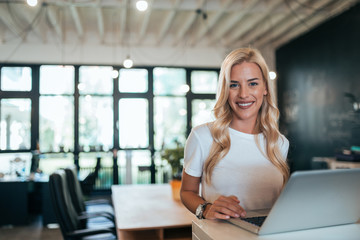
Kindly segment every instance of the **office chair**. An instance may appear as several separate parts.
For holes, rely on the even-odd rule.
[[[69,194],[74,208],[78,215],[85,215],[91,218],[90,220],[86,221],[89,224],[107,223],[110,220],[115,226],[115,219],[112,206],[106,199],[100,199],[89,201],[85,201],[82,193],[80,183],[77,177],[76,165],[74,165],[64,169],[66,176],[66,178],[68,185]],[[103,217],[101,218],[94,218],[96,217]],[[92,205],[93,207],[89,206]]]
[[[116,231],[115,227],[102,227],[92,228],[84,227],[82,221],[88,218],[88,216],[79,216],[75,210],[72,204],[70,195],[67,186],[66,175],[64,170],[59,170],[50,175],[49,182],[51,200],[53,204],[56,216],[63,236],[65,240],[102,239],[116,239]]]
[[[99,210],[108,212],[112,214],[113,216],[113,207],[111,202],[107,199],[98,199],[88,200],[86,201],[82,191],[81,185],[79,180],[77,176],[77,166],[73,165],[66,168],[65,169],[67,180],[69,184],[69,189],[75,209],[78,213],[84,212],[87,211],[97,211]],[[92,206],[99,206],[97,207],[90,207]],[[93,208],[94,210],[91,209]]]
[[[90,195],[93,190],[94,187],[99,174],[99,171],[101,167],[101,158],[97,156],[95,168],[93,172],[89,173],[83,180],[80,186],[82,190],[83,193],[87,195]]]

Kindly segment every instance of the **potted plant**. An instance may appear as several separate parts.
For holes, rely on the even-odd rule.
[[[180,189],[181,185],[182,167],[183,169],[182,163],[184,156],[184,147],[181,147],[178,143],[176,148],[168,148],[163,150],[161,154],[162,159],[166,160],[169,164],[171,167],[171,172],[172,174],[170,184],[172,188],[173,199],[180,200]]]

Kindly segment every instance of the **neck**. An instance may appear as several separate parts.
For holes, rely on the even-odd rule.
[[[256,134],[260,133],[260,131],[258,127],[256,125],[256,118],[255,120],[247,121],[235,120],[233,119],[230,124],[229,126],[233,129],[244,133],[251,134]]]

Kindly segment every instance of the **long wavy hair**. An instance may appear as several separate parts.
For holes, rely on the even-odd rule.
[[[230,77],[232,66],[245,62],[257,64],[261,70],[268,94],[264,96],[263,102],[258,114],[255,127],[257,131],[263,133],[266,141],[266,153],[261,149],[257,135],[255,135],[255,140],[258,147],[262,154],[279,169],[283,176],[283,183],[286,182],[290,174],[286,159],[283,159],[278,143],[280,135],[278,127],[279,110],[278,110],[275,99],[275,92],[271,84],[269,84],[269,77],[267,64],[259,51],[252,48],[241,48],[233,51],[226,57],[222,64],[219,79],[217,94],[217,100],[213,110],[216,120],[209,125],[213,140],[209,155],[205,162],[204,168],[205,176],[205,181],[211,185],[211,176],[216,165],[226,156],[229,151],[231,143],[230,142],[229,127],[233,117],[232,110],[228,102],[229,91],[230,87]]]

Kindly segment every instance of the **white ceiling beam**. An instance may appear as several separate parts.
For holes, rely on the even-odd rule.
[[[220,8],[212,18],[205,22],[197,35],[193,37],[190,43],[190,46],[194,46],[197,42],[197,41],[202,39],[213,27],[224,14],[225,12],[228,8],[233,2],[233,0],[227,0]]]
[[[322,14],[317,11],[313,12],[309,17],[308,15],[305,26],[302,22],[298,22],[296,26],[293,26],[285,30],[284,34],[281,35],[270,43],[276,48],[296,37],[312,29],[327,19],[329,19],[341,13],[359,1],[353,0],[340,1],[340,2],[335,0],[330,3],[332,9],[326,13]]]
[[[78,11],[77,7],[75,5],[71,4],[69,7],[70,9],[71,15],[74,21],[77,32],[79,37],[82,38],[84,34],[83,26],[82,25]]]
[[[103,42],[104,38],[104,19],[102,9],[100,6],[96,6],[98,7],[95,7],[97,22],[99,35],[100,41],[101,42]]]
[[[240,42],[244,43],[245,45],[249,44],[253,45],[258,39],[267,39],[270,34],[275,30],[280,28],[284,26],[292,25],[292,22],[298,21],[294,17],[293,12],[295,12],[305,16],[313,9],[317,9],[320,5],[317,3],[323,3],[329,0],[321,1],[317,1],[312,5],[310,9],[306,9],[308,12],[303,11],[306,5],[310,6],[312,0],[293,1],[295,6],[292,10],[287,7],[287,12],[285,16],[281,14],[274,14],[268,22],[270,22],[272,26],[266,28],[262,27],[259,27],[245,34],[241,37]]]
[[[245,24],[242,24],[228,34],[227,35],[225,39],[225,45],[230,45],[238,39],[243,35],[245,35],[249,32],[256,28],[258,26],[264,23],[269,16],[278,9],[284,4],[284,0],[275,0],[270,2],[265,2],[267,3],[266,8],[262,14],[255,14],[247,20]],[[247,42],[243,42],[243,44],[247,44]]]
[[[57,35],[61,40],[63,35],[62,30],[60,24],[59,18],[55,12],[54,7],[49,5],[47,5],[46,8],[48,18]]]
[[[23,37],[25,36],[20,36],[24,34],[24,29],[23,29],[19,26],[15,22],[11,16],[6,5],[6,3],[1,3],[0,6],[0,18],[7,28],[16,35],[19,36]]]
[[[186,21],[183,25],[181,29],[179,30],[177,36],[176,34],[175,40],[173,46],[178,45],[178,44],[188,31],[190,28],[194,23],[197,18],[198,14],[196,11],[196,9],[194,9],[191,13],[190,11],[190,16],[188,17]],[[197,9],[202,9],[204,5],[205,1],[206,0],[201,0],[198,2],[198,6]]]
[[[32,8],[28,10],[29,9],[23,8],[17,8],[17,11],[18,10],[22,20],[24,20],[24,23],[26,27],[26,31],[30,32],[32,30],[35,34],[35,35],[39,37],[44,44],[46,41],[46,26],[44,22],[41,18],[44,16],[41,16],[41,15],[45,9],[42,5],[38,6],[34,9]]]
[[[287,31],[299,23],[299,21],[304,21],[312,14],[316,11],[318,11],[324,7],[325,5],[334,0],[322,0],[318,1],[312,2],[313,4],[311,8],[308,8],[308,10],[307,14],[299,14],[296,16],[294,16],[294,12],[298,12],[298,8],[294,9],[294,11],[290,11],[288,15],[283,19],[283,21],[277,24],[273,27],[252,40],[253,43],[258,46],[262,46],[270,42],[281,35],[286,34]]]
[[[181,4],[182,0],[176,0],[173,6],[173,7],[167,15],[167,16],[160,30],[157,40],[157,45],[159,45],[162,40],[163,40],[165,35],[168,31],[173,22],[177,12],[180,4]]]
[[[145,35],[146,31],[147,31],[150,20],[151,13],[152,13],[153,6],[152,2],[154,1],[150,0],[148,2],[148,8],[145,12],[145,15],[138,34],[139,35],[138,39],[138,43],[140,43]]]
[[[121,9],[120,20],[120,33],[119,40],[120,44],[124,44],[125,36],[125,34],[128,34],[127,31],[126,27],[127,23],[128,5],[128,0],[125,0]]]
[[[252,10],[261,0],[250,0],[252,1],[247,1],[242,9],[238,12],[234,12],[231,17],[226,20],[222,25],[218,27],[218,30],[213,32],[210,40],[209,41],[210,45],[215,43],[219,41],[229,30],[233,28],[235,24],[242,20],[242,18]]]

